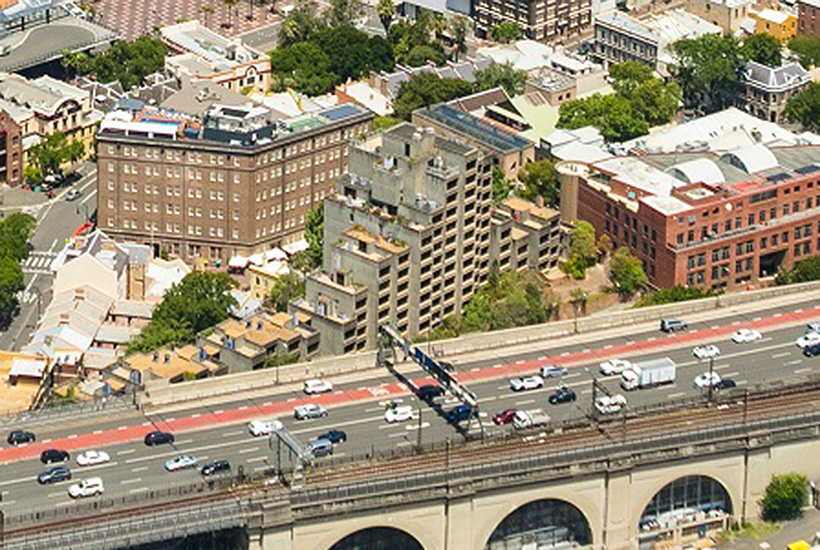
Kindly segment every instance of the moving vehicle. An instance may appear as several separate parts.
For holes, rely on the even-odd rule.
[[[693,355],[698,359],[711,359],[719,356],[720,352],[719,348],[715,345],[711,344],[706,345],[698,346],[693,349]]]
[[[63,450],[54,449],[48,449],[42,452],[40,456],[40,461],[45,464],[50,464],[54,462],[63,462],[68,461],[70,457],[69,453]]]
[[[319,435],[316,439],[325,439],[329,441],[334,444],[346,442],[347,437],[345,432],[340,430],[332,429],[328,431]]]
[[[283,426],[281,422],[275,419],[270,419],[266,420],[253,420],[248,425],[249,432],[253,437],[268,436],[274,432],[280,430]]]
[[[820,355],[820,343],[816,343],[803,348],[803,355],[807,357],[812,357]]]
[[[510,388],[515,392],[537,389],[543,387],[544,381],[542,377],[538,375],[534,375],[526,377],[516,378],[510,380]]]
[[[718,373],[714,372],[704,372],[696,377],[693,383],[696,388],[702,388],[700,389],[711,387],[709,386],[715,387],[721,382],[721,378]]]
[[[762,335],[759,331],[755,330],[749,329],[744,328],[737,331],[732,335],[733,342],[738,343],[747,343],[756,341],[762,339]]]
[[[103,451],[90,450],[80,454],[77,458],[77,462],[79,466],[91,466],[101,464],[110,461],[110,457],[107,453]]]
[[[519,409],[505,409],[500,411],[493,416],[493,420],[494,424],[499,425],[507,424],[513,422],[514,417],[518,410]]]
[[[71,473],[68,467],[64,466],[56,466],[39,474],[37,479],[40,484],[49,484],[69,480],[72,478]]]
[[[621,387],[625,390],[629,391],[641,388],[647,388],[674,382],[676,377],[676,363],[669,357],[636,363],[633,365],[632,369],[625,371],[621,374]]]
[[[82,498],[100,495],[104,492],[104,487],[101,478],[97,477],[89,478],[72,485],[68,489],[68,493],[71,498]]]
[[[318,394],[330,392],[334,389],[331,383],[327,381],[318,379],[311,379],[306,381],[305,382],[303,388],[304,393],[311,395],[312,394]]]
[[[613,414],[619,412],[626,406],[627,402],[626,398],[623,395],[618,394],[611,396],[602,396],[596,399],[594,405],[600,414]]]
[[[549,396],[548,401],[549,403],[554,405],[569,402],[575,401],[577,397],[576,393],[570,388],[566,386],[559,386],[552,395]]]
[[[209,476],[225,471],[229,471],[231,468],[229,461],[224,459],[218,459],[203,465],[200,471],[201,475],[205,476]]]
[[[385,413],[384,417],[386,422],[391,423],[407,422],[413,419],[413,407],[408,405],[403,406],[399,406],[388,408]]]
[[[144,440],[145,445],[150,446],[154,446],[164,444],[169,444],[173,443],[175,439],[173,434],[167,432],[157,431],[148,433],[145,437]]]
[[[465,404],[462,404],[455,407],[448,412],[447,416],[447,420],[452,423],[456,423],[468,419],[472,416],[473,412],[469,406]]]
[[[820,332],[820,321],[815,321],[817,322],[811,322],[807,324],[807,327],[808,331],[815,332]]]
[[[516,429],[524,429],[531,428],[547,424],[550,420],[549,415],[542,409],[533,409],[529,410],[520,410],[515,413],[513,420],[513,424]]]
[[[417,389],[416,394],[420,399],[427,401],[431,400],[437,397],[443,396],[445,393],[444,389],[440,386],[432,385],[423,385]]]
[[[687,330],[688,326],[686,322],[679,319],[673,318],[668,318],[664,319],[661,319],[660,326],[660,331],[667,333],[671,333],[683,330]]]
[[[309,443],[307,448],[310,453],[315,457],[327,456],[333,454],[333,445],[329,440],[325,439],[315,439]]]
[[[328,413],[327,409],[320,405],[312,403],[297,406],[294,410],[294,418],[298,420],[311,419],[326,417]]]
[[[540,374],[542,378],[557,378],[565,375],[569,372],[566,367],[554,364],[549,364],[551,365],[542,366],[540,370]]]
[[[733,379],[727,378],[723,378],[714,386],[714,390],[718,391],[722,390],[731,389],[737,387],[737,383]]]
[[[8,444],[13,445],[17,445],[21,444],[34,442],[36,438],[35,437],[34,433],[22,430],[13,430],[8,436],[7,440]]]
[[[808,332],[796,340],[796,345],[802,349],[812,345],[820,343],[820,332]]]
[[[620,374],[632,368],[632,364],[630,361],[619,359],[611,359],[599,364],[599,369],[602,374],[607,376]]]
[[[165,469],[170,472],[172,472],[184,469],[192,468],[196,466],[198,461],[195,457],[188,455],[180,455],[165,462]]]
[[[73,201],[79,198],[82,194],[82,192],[77,189],[70,189],[66,195],[66,201]]]

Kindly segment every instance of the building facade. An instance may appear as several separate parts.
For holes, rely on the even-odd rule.
[[[752,114],[767,121],[777,123],[784,122],[784,113],[787,101],[807,87],[812,81],[811,75],[796,61],[777,68],[772,68],[754,61],[749,61],[746,67],[745,90],[745,108]]]
[[[474,9],[478,36],[490,37],[493,26],[503,22],[511,22],[517,24],[527,38],[543,42],[556,43],[581,34],[592,26],[592,0],[475,0]]]
[[[611,11],[598,16],[595,21],[595,37],[593,55],[606,66],[631,61],[641,61],[653,68],[657,66],[660,37],[638,21],[618,11]]]
[[[725,34],[733,34],[740,29],[743,22],[749,15],[749,11],[755,4],[750,0],[687,0],[685,6],[685,10],[696,15],[707,21],[719,26]]]
[[[748,14],[755,20],[755,33],[771,35],[781,41],[786,41],[790,38],[795,36],[797,32],[797,26],[798,20],[797,15],[791,12],[777,10],[766,8],[759,11],[751,9]]]
[[[0,106],[0,182],[13,187],[21,184],[23,180],[23,161],[22,136],[20,127],[7,111],[3,110]]]
[[[156,252],[163,250],[191,262],[198,258],[225,264],[234,255],[247,256],[300,238],[306,215],[332,189],[334,180],[347,172],[348,140],[367,133],[373,114],[355,105],[343,105],[293,119],[272,121],[267,110],[256,107],[225,107],[216,105],[202,120],[150,108],[136,113],[113,112],[104,119],[97,137],[98,225],[119,240],[134,241],[152,245]]]
[[[797,34],[806,35],[820,36],[820,0],[798,0],[798,17]]]

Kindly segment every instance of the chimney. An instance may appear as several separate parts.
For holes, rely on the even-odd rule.
[[[544,208],[545,205],[543,196],[539,195],[537,195],[535,200],[536,204],[539,208]]]
[[[59,319],[59,325],[64,326],[69,324],[70,322],[70,318],[69,313],[65,312],[64,312],[60,314]]]

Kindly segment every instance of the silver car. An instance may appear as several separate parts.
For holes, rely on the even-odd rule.
[[[311,419],[324,417],[328,415],[328,412],[326,408],[320,405],[312,403],[298,406],[294,409],[294,418],[298,420]]]

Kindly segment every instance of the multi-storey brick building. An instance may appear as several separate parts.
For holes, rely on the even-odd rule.
[[[750,60],[746,66],[745,91],[744,105],[746,110],[758,117],[771,122],[779,123],[783,121],[786,104],[789,99],[803,90],[812,82],[812,77],[799,63],[793,62],[774,68]]]
[[[299,239],[308,210],[318,205],[338,177],[347,172],[348,140],[368,133],[372,113],[354,105],[344,105],[292,119],[273,121],[268,110],[257,107],[226,107],[217,105],[201,120],[153,109],[132,113],[114,112],[105,117],[97,137],[98,205],[98,225],[115,238],[152,244],[158,253],[161,249],[187,260],[199,258],[222,262],[234,255],[246,255]]]
[[[490,36],[493,26],[503,22],[511,22],[517,24],[527,38],[550,43],[562,41],[586,31],[592,25],[592,0],[476,0],[474,7],[478,35],[485,37]]]
[[[809,35],[820,36],[820,0],[798,0],[798,17],[797,34],[802,35]]]
[[[609,235],[616,246],[626,246],[643,262],[650,282],[659,287],[678,285],[719,288],[750,284],[775,275],[779,269],[805,257],[820,253],[820,146],[812,145],[771,148],[758,144],[728,152],[685,154],[652,154],[639,157],[616,157],[592,164],[566,163],[559,165],[562,197],[562,212],[568,221],[574,218],[587,220],[595,226],[597,233]]]
[[[660,37],[640,22],[618,11],[611,11],[598,16],[595,21],[595,38],[593,55],[606,66],[631,61],[641,61],[653,68],[657,66]]]

